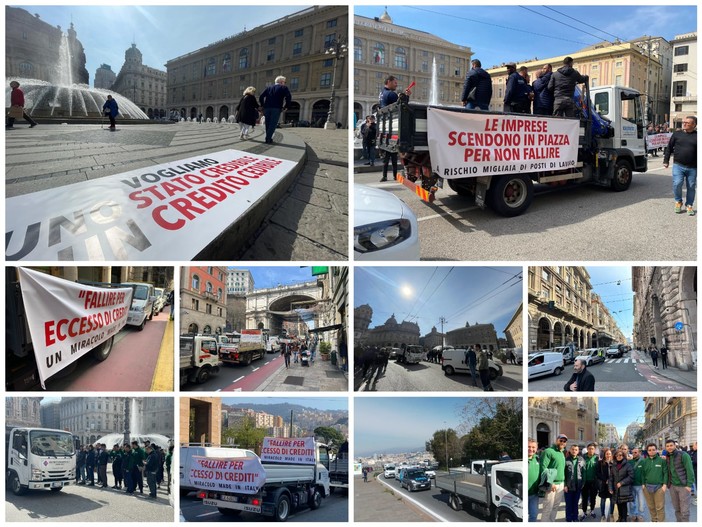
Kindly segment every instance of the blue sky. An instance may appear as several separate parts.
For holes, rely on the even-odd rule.
[[[72,20],[79,39],[84,46],[87,62],[86,66],[92,87],[96,69],[103,63],[109,64],[114,72],[118,73],[124,62],[124,53],[134,41],[142,54],[144,64],[165,71],[165,64],[169,60],[201,48],[247,29],[252,29],[286,15],[302,10],[306,6],[274,6],[263,8],[258,5],[232,6],[129,6],[125,5],[87,6],[73,5],[55,6],[12,3],[12,7],[20,7],[33,14],[38,13],[42,20],[54,26],[60,25],[64,32],[68,29]]]
[[[229,405],[262,404],[260,405],[271,404],[277,404],[288,403],[321,410],[348,410],[348,398],[318,397],[289,397],[230,397],[221,399],[223,403]]]
[[[472,6],[419,5],[413,6],[388,5],[388,12],[395,24],[428,32],[456,44],[469,46],[484,68],[510,61],[521,62],[538,57],[543,58],[568,54],[603,40],[613,40],[617,37],[624,41],[646,35],[661,36],[669,40],[676,35],[696,30],[697,15],[695,6],[644,5],[640,2],[626,7],[601,5],[597,6],[532,5],[518,6]],[[371,18],[378,17],[383,13],[384,5],[364,6],[355,5],[354,13]]]
[[[587,266],[587,270],[590,275],[590,282],[595,293],[599,294],[618,326],[627,338],[631,339],[633,328],[633,299],[631,266],[601,267]]]
[[[443,331],[464,327],[466,323],[493,323],[498,336],[502,336],[505,327],[522,301],[522,280],[514,277],[521,277],[521,267],[356,267],[355,272],[355,307],[368,303],[373,309],[371,327],[383,324],[394,313],[398,322],[406,320],[418,323],[422,335],[428,333],[434,325],[441,331],[439,319],[443,315],[447,320]]]
[[[598,410],[601,423],[610,423],[615,425],[619,433],[620,439],[624,435],[627,426],[633,422],[639,422],[643,423],[645,414],[644,409],[644,402],[642,397],[598,397]]]
[[[230,266],[229,269],[248,269],[252,274],[254,279],[255,289],[262,289],[272,287],[316,280],[311,274],[312,270],[311,267],[289,266],[283,267],[279,266],[273,267],[258,267],[236,266]]]

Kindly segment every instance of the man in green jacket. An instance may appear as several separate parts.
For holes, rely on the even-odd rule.
[[[539,500],[538,487],[540,479],[540,470],[538,457],[535,455],[538,447],[536,440],[529,438],[528,441],[528,506],[529,522],[536,522],[538,514],[538,504]]]
[[[652,522],[665,522],[665,494],[667,487],[666,483],[667,479],[667,462],[657,452],[657,448],[655,444],[651,443],[646,446],[647,458],[643,461],[642,474],[643,491]]]
[[[635,446],[632,450],[632,457],[629,463],[632,466],[634,478],[632,486],[632,493],[634,500],[627,505],[629,509],[628,514],[632,521],[644,522],[644,517],[643,474],[643,459],[640,455],[640,449]]]
[[[671,499],[675,512],[676,522],[689,522],[692,485],[695,481],[693,468],[691,459],[689,454],[677,448],[676,442],[672,439],[668,439],[665,446],[668,453],[667,458],[667,465],[668,471],[667,480],[667,484],[670,490]]]
[[[595,504],[598,493],[598,482],[596,472],[597,463],[600,459],[596,453],[596,443],[592,442],[587,445],[587,450],[583,457],[585,464],[584,483],[582,491],[582,499],[581,506],[583,513],[579,521],[584,521],[587,517],[588,502],[590,506],[590,517],[594,519],[596,517],[595,510]]]
[[[565,471],[565,451],[568,439],[564,434],[560,434],[557,438],[556,443],[543,451],[540,461],[540,473],[544,473],[547,469],[553,471],[553,477],[551,481],[551,490],[544,495],[541,519],[542,522],[548,521],[555,522],[558,508],[563,498],[564,493]]]

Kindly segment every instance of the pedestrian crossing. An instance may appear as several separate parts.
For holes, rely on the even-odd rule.
[[[647,361],[641,359],[625,358],[618,358],[616,359],[605,359],[605,363],[608,364],[618,364],[622,363],[623,364],[630,363],[634,364],[639,363],[643,363]]]

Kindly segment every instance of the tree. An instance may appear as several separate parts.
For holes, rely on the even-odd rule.
[[[325,443],[338,447],[346,440],[344,436],[339,431],[334,428],[326,426],[321,426],[314,429],[314,433],[315,437],[322,437]]]
[[[253,450],[260,454],[260,448],[266,435],[266,431],[255,427],[253,418],[249,416],[245,416],[241,423],[237,426],[225,429],[222,433],[222,444],[233,444],[241,448],[246,449]]]
[[[466,460],[485,459],[497,459],[502,452],[506,452],[514,459],[522,459],[522,411],[521,400],[485,401],[476,409],[476,413],[482,416],[478,422],[463,439],[463,453]]]
[[[439,461],[440,465],[446,468],[450,458],[453,459],[456,465],[461,458],[461,441],[456,431],[450,428],[436,431],[430,440],[425,443],[426,450],[432,453],[435,459]]]

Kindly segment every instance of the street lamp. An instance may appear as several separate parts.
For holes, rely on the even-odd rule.
[[[336,129],[336,124],[334,116],[335,88],[335,81],[338,62],[340,58],[344,58],[347,51],[347,46],[345,38],[343,36],[331,41],[329,46],[325,51],[325,55],[333,56],[333,70],[332,87],[329,110],[326,122],[324,128],[328,130],[331,129]]]

